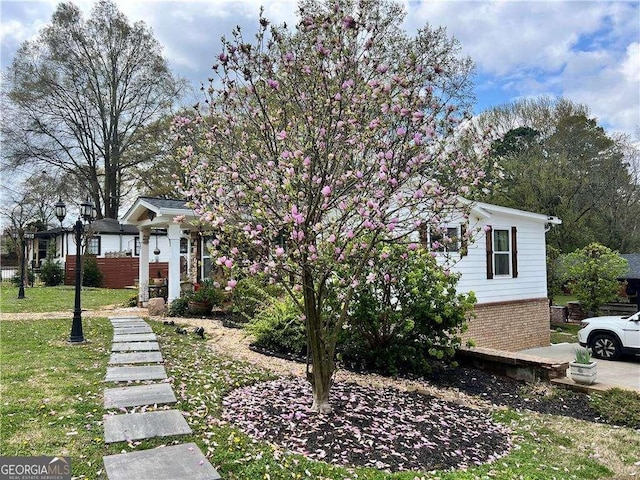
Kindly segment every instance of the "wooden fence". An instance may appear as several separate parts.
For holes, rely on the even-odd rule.
[[[103,275],[103,287],[108,288],[119,289],[134,285],[139,276],[139,259],[136,257],[117,257],[113,258],[96,258],[98,268]],[[66,257],[65,268],[65,285],[75,285],[75,255]],[[154,278],[160,275],[164,278],[168,278],[168,262],[149,263],[149,277]]]

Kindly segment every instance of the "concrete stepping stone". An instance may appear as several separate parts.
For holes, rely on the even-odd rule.
[[[147,325],[142,326],[124,327],[114,327],[114,335],[129,334],[150,333],[154,333],[151,327]]]
[[[137,321],[135,322],[125,322],[112,324],[113,328],[136,328],[148,326],[147,322]]]
[[[159,351],[159,346],[158,342],[128,342],[124,343],[112,343],[112,352],[137,351]]]
[[[134,333],[130,334],[123,334],[115,335],[114,333],[113,342],[116,343],[136,342],[145,341],[153,341],[157,340],[156,334],[152,333],[139,333],[137,334]]]
[[[110,322],[118,321],[122,321],[139,320],[143,320],[142,317],[138,316],[120,316],[116,317],[109,317]]]
[[[181,479],[198,480],[220,480],[220,476],[195,443],[187,443],[178,445],[114,455],[103,457],[106,473],[109,480],[177,480]]]
[[[106,382],[136,381],[141,380],[162,380],[167,378],[165,367],[158,365],[154,365],[152,366],[123,366],[107,367],[107,371],[105,379]]]
[[[168,410],[166,411],[159,411],[117,415],[105,417],[104,421],[105,443],[111,443],[125,441],[129,441],[160,437],[179,435],[187,435],[193,433],[182,414],[177,410]]]
[[[115,364],[120,365],[142,363],[156,363],[163,362],[162,354],[158,351],[152,351],[150,352],[140,352],[118,353],[112,353],[109,360],[109,364]]]
[[[167,383],[161,383],[157,384],[114,388],[108,388],[104,390],[104,409],[114,408],[176,403],[177,400],[171,386]]]

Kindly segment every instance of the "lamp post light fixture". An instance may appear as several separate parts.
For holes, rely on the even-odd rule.
[[[81,313],[81,293],[82,271],[82,259],[81,250],[82,236],[84,232],[84,227],[83,220],[90,223],[96,218],[96,209],[91,201],[88,199],[80,204],[80,215],[77,220],[74,227],[76,246],[75,279],[75,289],[74,310],[71,333],[69,340],[70,343],[81,343],[85,341],[83,333]],[[62,222],[66,215],[66,206],[61,199],[54,205],[56,217]]]
[[[21,259],[20,280],[20,284],[18,294],[18,299],[25,299],[25,272],[28,276],[28,268],[25,268],[27,263],[26,252],[26,245],[27,241],[31,241],[34,237],[34,233],[29,231],[22,230],[22,238]]]

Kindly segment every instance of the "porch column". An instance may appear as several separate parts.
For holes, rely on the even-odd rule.
[[[146,307],[149,299],[149,292],[148,288],[149,284],[149,249],[150,227],[140,228],[140,245],[139,270],[139,305],[145,307]]]
[[[171,223],[167,229],[167,235],[170,246],[170,256],[168,270],[168,302],[169,304],[180,296],[180,250],[181,228],[179,224]]]

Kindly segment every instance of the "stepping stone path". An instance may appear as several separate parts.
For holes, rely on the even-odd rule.
[[[114,328],[112,351],[104,382],[160,381],[161,383],[106,388],[104,392],[104,409],[173,404],[177,401],[171,385],[165,382],[167,376],[157,339],[150,326],[139,317],[118,317],[109,319]],[[108,480],[217,480],[221,477],[195,443],[177,445],[102,457]],[[191,430],[180,410],[168,410],[112,415],[104,418],[105,443],[141,440],[150,438],[192,434]]]

